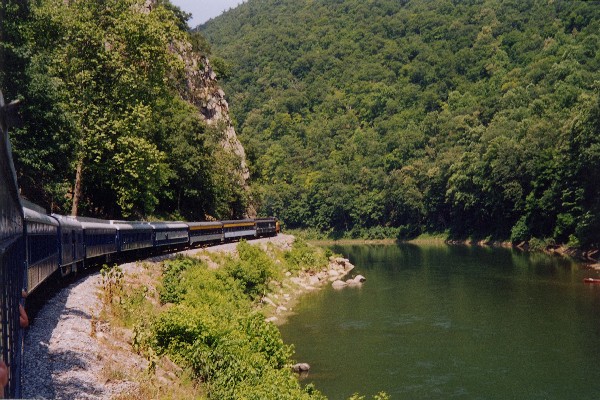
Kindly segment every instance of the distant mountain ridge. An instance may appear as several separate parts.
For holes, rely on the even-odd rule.
[[[357,235],[374,228],[404,237],[425,231],[447,231],[456,236],[495,237],[520,241],[538,238],[584,245],[600,244],[600,193],[591,176],[599,172],[597,113],[600,75],[600,9],[594,3],[544,0],[403,1],[387,0],[251,0],[200,27],[216,54],[234,67],[223,85],[249,158],[251,173],[262,212],[279,215],[289,226],[350,231]]]

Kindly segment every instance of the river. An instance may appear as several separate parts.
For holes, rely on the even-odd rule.
[[[303,383],[312,383],[332,400],[346,399],[354,393],[370,396],[384,390],[394,399],[600,399],[600,285],[584,284],[581,279],[600,275],[563,258],[512,250],[462,246],[401,244],[376,246],[334,246],[332,250],[349,258],[357,267],[351,274],[363,274],[368,279],[360,288],[324,289],[304,297],[287,323],[280,327],[285,342],[295,344],[297,361],[310,363],[312,370]]]

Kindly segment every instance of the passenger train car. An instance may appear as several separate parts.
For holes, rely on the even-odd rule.
[[[280,231],[279,221],[275,218],[248,219],[207,222],[181,222],[104,220],[98,219],[64,216],[55,214],[47,215],[44,209],[23,199],[23,210],[25,218],[25,226],[27,285],[28,292],[35,291],[39,285],[57,271],[64,276],[90,265],[115,262],[121,259],[140,259],[144,257],[196,247],[246,239],[274,236]]]
[[[192,247],[203,244],[218,243],[224,241],[223,228],[223,223],[219,221],[212,222],[194,222],[188,223],[189,229],[189,242]]]

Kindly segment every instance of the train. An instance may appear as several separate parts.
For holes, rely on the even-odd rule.
[[[47,214],[44,209],[32,203],[22,199],[24,221],[26,285],[28,293],[32,293],[45,281],[53,275],[67,276],[90,266],[118,262],[122,260],[140,259],[156,255],[227,242],[273,236],[280,232],[280,221],[274,217],[249,219],[202,222],[164,221],[135,221],[113,220],[66,216],[57,214]]]

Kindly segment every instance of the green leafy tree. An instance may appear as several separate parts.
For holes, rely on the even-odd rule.
[[[316,227],[327,233],[332,230],[355,230],[383,225],[419,233],[422,229],[450,231],[459,236],[550,237],[563,242],[574,236],[580,243],[599,244],[580,229],[584,226],[595,226],[591,190],[579,174],[581,161],[570,155],[587,148],[567,138],[574,135],[571,126],[582,126],[586,98],[593,96],[598,75],[598,35],[600,10],[589,2],[502,1],[464,2],[326,0],[318,3],[287,0],[250,1],[198,28],[210,41],[213,53],[234,66],[225,86],[248,153],[262,213],[277,213],[290,226]]]

